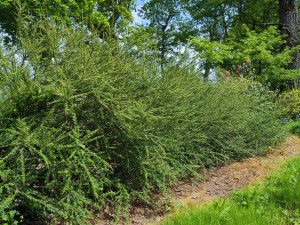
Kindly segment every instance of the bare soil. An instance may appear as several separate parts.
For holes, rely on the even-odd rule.
[[[232,191],[240,189],[255,182],[261,181],[275,171],[280,169],[283,163],[292,158],[300,155],[300,138],[293,136],[282,143],[281,147],[271,149],[267,155],[263,157],[255,157],[246,159],[242,161],[219,167],[209,171],[203,171],[202,175],[206,178],[202,180],[188,179],[180,181],[171,189],[167,202],[175,208],[190,204],[199,204],[219,198],[223,198],[230,194]],[[158,224],[162,220],[166,213],[163,209],[155,209],[145,205],[142,205],[131,208],[130,212],[130,224],[133,225]],[[114,215],[109,213],[109,208],[106,212],[106,219],[100,219],[95,221],[95,225],[101,225],[114,224],[112,222]],[[161,202],[166,202],[166,200],[163,196],[157,195],[152,197]],[[117,224],[126,224],[124,218]]]

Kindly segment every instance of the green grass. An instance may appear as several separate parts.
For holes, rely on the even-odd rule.
[[[300,224],[300,157],[288,162],[283,170],[272,177],[263,184],[252,186],[234,194],[231,197],[224,200],[217,200],[211,203],[199,206],[190,206],[174,214],[166,219],[163,225],[181,225],[179,224],[199,225],[203,224],[208,225],[234,225],[246,225],[244,224],[258,225],[277,224],[275,225],[286,224]]]
[[[297,120],[290,122],[286,124],[287,129],[293,134],[299,136],[300,136],[300,120]]]
[[[280,224],[284,224],[284,220],[278,214],[277,208],[273,205],[269,205],[267,210],[264,208],[257,208],[254,204],[247,207],[241,206],[235,202],[231,200],[218,200],[208,205],[206,205],[199,207],[191,207],[187,208],[181,213],[175,214],[175,216],[171,218],[166,220],[163,224],[172,225],[183,225],[187,224],[192,225],[192,224],[203,225],[210,225],[208,224],[220,225],[253,224],[264,224],[269,225]]]

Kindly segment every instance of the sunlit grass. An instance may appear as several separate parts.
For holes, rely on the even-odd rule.
[[[260,209],[253,205],[247,206],[249,207],[240,206],[231,200],[218,200],[211,204],[200,207],[190,207],[183,210],[185,211],[175,214],[172,218],[167,218],[164,224],[167,225],[184,225],[189,224],[206,225],[210,224],[219,225],[225,225],[248,224],[259,225],[266,224],[264,225],[284,224],[284,220],[277,214],[279,214],[278,210],[275,205],[270,205],[266,208],[264,207]]]

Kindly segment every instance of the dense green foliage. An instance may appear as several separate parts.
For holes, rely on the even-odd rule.
[[[296,120],[294,121],[288,122],[286,125],[288,131],[291,133],[300,137],[300,120]]]
[[[66,23],[70,26],[77,24],[83,24],[92,30],[96,31],[103,39],[114,35],[117,30],[116,28],[120,29],[128,24],[132,19],[130,9],[134,1],[130,0],[112,0],[108,1],[98,0],[76,0],[72,1],[50,0],[21,0],[23,1],[15,0],[0,0],[0,11],[1,9],[0,20],[1,28],[13,38],[17,35],[19,23],[19,18],[16,14],[22,14],[23,17],[30,17],[35,20],[44,19],[48,19],[50,18],[58,22]]]
[[[282,172],[275,175],[263,185],[257,185],[253,187],[247,188],[241,192],[236,193],[228,199],[222,200],[218,200],[208,204],[196,207],[190,207],[179,212],[166,220],[163,224],[168,225],[182,225],[186,224],[195,225],[204,224],[221,225],[241,225],[248,224],[259,225],[264,224],[268,225],[276,224],[280,225],[295,224],[299,224],[300,210],[300,158],[296,158],[287,164]]]
[[[162,1],[152,0],[145,3],[140,10],[140,15],[147,20],[148,37],[151,37],[148,47],[155,39],[157,52],[162,68],[170,62],[174,60],[179,60],[181,52],[185,49],[189,59],[186,63],[192,62],[192,57],[197,63],[194,68],[207,80],[213,72],[218,69],[230,71],[234,70],[245,60],[250,60],[252,63],[254,74],[253,78],[260,82],[271,85],[270,87],[274,90],[278,89],[281,91],[293,88],[295,79],[299,76],[298,70],[286,70],[287,67],[295,69],[299,67],[291,67],[292,61],[295,65],[295,52],[300,50],[295,44],[289,44],[287,40],[289,35],[282,35],[284,30],[294,30],[289,28],[287,24],[279,24],[279,6],[278,1],[272,1],[268,0],[260,1],[252,1],[248,0],[242,1],[216,0],[190,0]],[[133,37],[140,33],[140,27],[133,32]],[[139,49],[145,47],[145,44],[135,46]],[[292,0],[288,4],[293,5]]]
[[[279,10],[279,2],[285,1],[273,1],[269,0],[257,1],[246,0],[242,1],[236,0],[153,0],[146,1],[124,0],[85,0],[63,1],[57,0],[53,1],[45,0],[2,0],[0,4],[0,29],[5,32],[7,40],[14,39],[18,34],[20,18],[28,17],[34,20],[45,19],[51,19],[60,23],[64,23],[71,27],[77,27],[85,26],[104,40],[109,38],[120,39],[125,42],[130,39],[133,46],[129,49],[133,52],[141,52],[149,57],[155,56],[161,70],[171,62],[181,59],[181,54],[185,49],[188,56],[187,64],[191,62],[194,55],[198,53],[200,57],[194,67],[204,78],[208,78],[212,71],[219,69],[231,70],[246,60],[251,60],[256,74],[255,79],[264,83],[272,83],[271,87],[282,91],[291,88],[298,75],[298,71],[287,71],[286,67],[297,69],[296,53],[292,54],[291,47],[297,46],[297,29],[287,27],[291,24],[279,24],[280,20],[288,11]],[[143,25],[135,26],[131,22],[137,15],[146,20]],[[290,6],[296,4],[296,0],[285,2]],[[195,40],[200,40],[203,48],[199,47],[199,42],[195,45]],[[212,51],[217,53],[212,55],[205,51]],[[294,40],[293,44],[288,40]],[[287,6],[283,8],[291,8]]]
[[[297,61],[296,52],[299,48],[287,41],[295,36],[282,36],[282,25],[277,22],[289,12],[278,11],[278,1],[182,0],[152,0],[143,2],[143,6],[137,7],[134,0],[77,0],[71,1],[51,0],[1,0],[0,5],[0,22],[1,36],[0,67],[0,223],[28,223],[33,220],[39,222],[69,222],[75,224],[87,223],[92,213],[101,211],[104,204],[114,208],[116,217],[126,210],[135,199],[153,205],[151,194],[156,191],[167,193],[168,187],[182,177],[196,175],[199,168],[221,164],[253,155],[264,154],[268,146],[276,144],[282,137],[282,132],[285,128],[278,120],[283,118],[294,119],[298,117],[298,91],[282,93],[278,101],[274,92],[268,90],[266,86],[282,91],[291,88],[298,75],[298,70],[286,70],[290,62]],[[137,13],[149,22],[141,26],[134,26],[130,22]],[[299,134],[298,122],[290,123],[288,129],[294,133]],[[243,210],[240,205],[235,210]]]
[[[292,90],[281,93],[278,99],[278,102],[283,109],[283,117],[291,119],[295,119],[299,118],[300,114],[300,91],[299,89],[295,89],[293,90]]]
[[[26,222],[33,220],[69,221],[75,224],[84,224],[92,212],[101,210],[102,205],[113,204],[119,211],[125,209],[136,197],[151,204],[150,194],[154,191],[165,191],[168,186],[177,179],[195,173],[199,167],[210,166],[252,155],[265,153],[267,146],[275,144],[280,139],[282,129],[277,119],[278,111],[272,101],[272,95],[259,84],[243,79],[226,79],[213,83],[203,82],[186,67],[176,64],[167,66],[162,74],[152,69],[158,67],[144,65],[121,51],[118,44],[102,41],[96,36],[82,28],[76,30],[46,22],[36,22],[33,27],[23,26],[17,46],[3,46],[0,56],[0,180],[0,211],[4,212],[2,222],[12,213],[17,219]]]
[[[211,41],[207,39],[192,37],[190,40],[191,46],[195,49],[198,54],[196,57],[200,59],[205,59],[205,63],[202,69],[205,69],[205,65],[209,64],[209,68],[214,67],[227,70],[233,75],[238,71],[237,67],[242,64],[244,60],[250,61],[253,73],[252,78],[263,83],[269,83],[273,89],[287,88],[284,85],[287,80],[293,80],[298,76],[297,72],[284,69],[292,59],[291,55],[296,49],[292,50],[287,48],[283,50],[279,50],[284,42],[281,37],[278,30],[274,27],[270,27],[264,31],[258,33],[249,29],[246,25],[240,26],[229,32],[229,37],[222,43],[215,41]],[[239,33],[235,31],[239,29]]]

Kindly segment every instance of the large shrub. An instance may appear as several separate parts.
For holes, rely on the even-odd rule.
[[[4,47],[0,56],[0,119],[0,211],[8,214],[13,210],[17,211],[27,223],[33,220],[69,221],[75,224],[83,224],[93,211],[100,210],[104,204],[113,204],[119,207],[123,207],[136,197],[150,202],[150,193],[156,190],[164,191],[169,184],[178,179],[196,172],[198,168],[265,152],[267,146],[275,144],[281,133],[281,128],[277,120],[277,110],[259,87],[245,80],[229,79],[212,84],[200,80],[186,68],[176,65],[169,65],[161,75],[131,58],[126,58],[116,44],[101,41],[83,30],[76,31],[42,22],[35,25],[35,29],[28,31],[24,29],[16,47]]]

